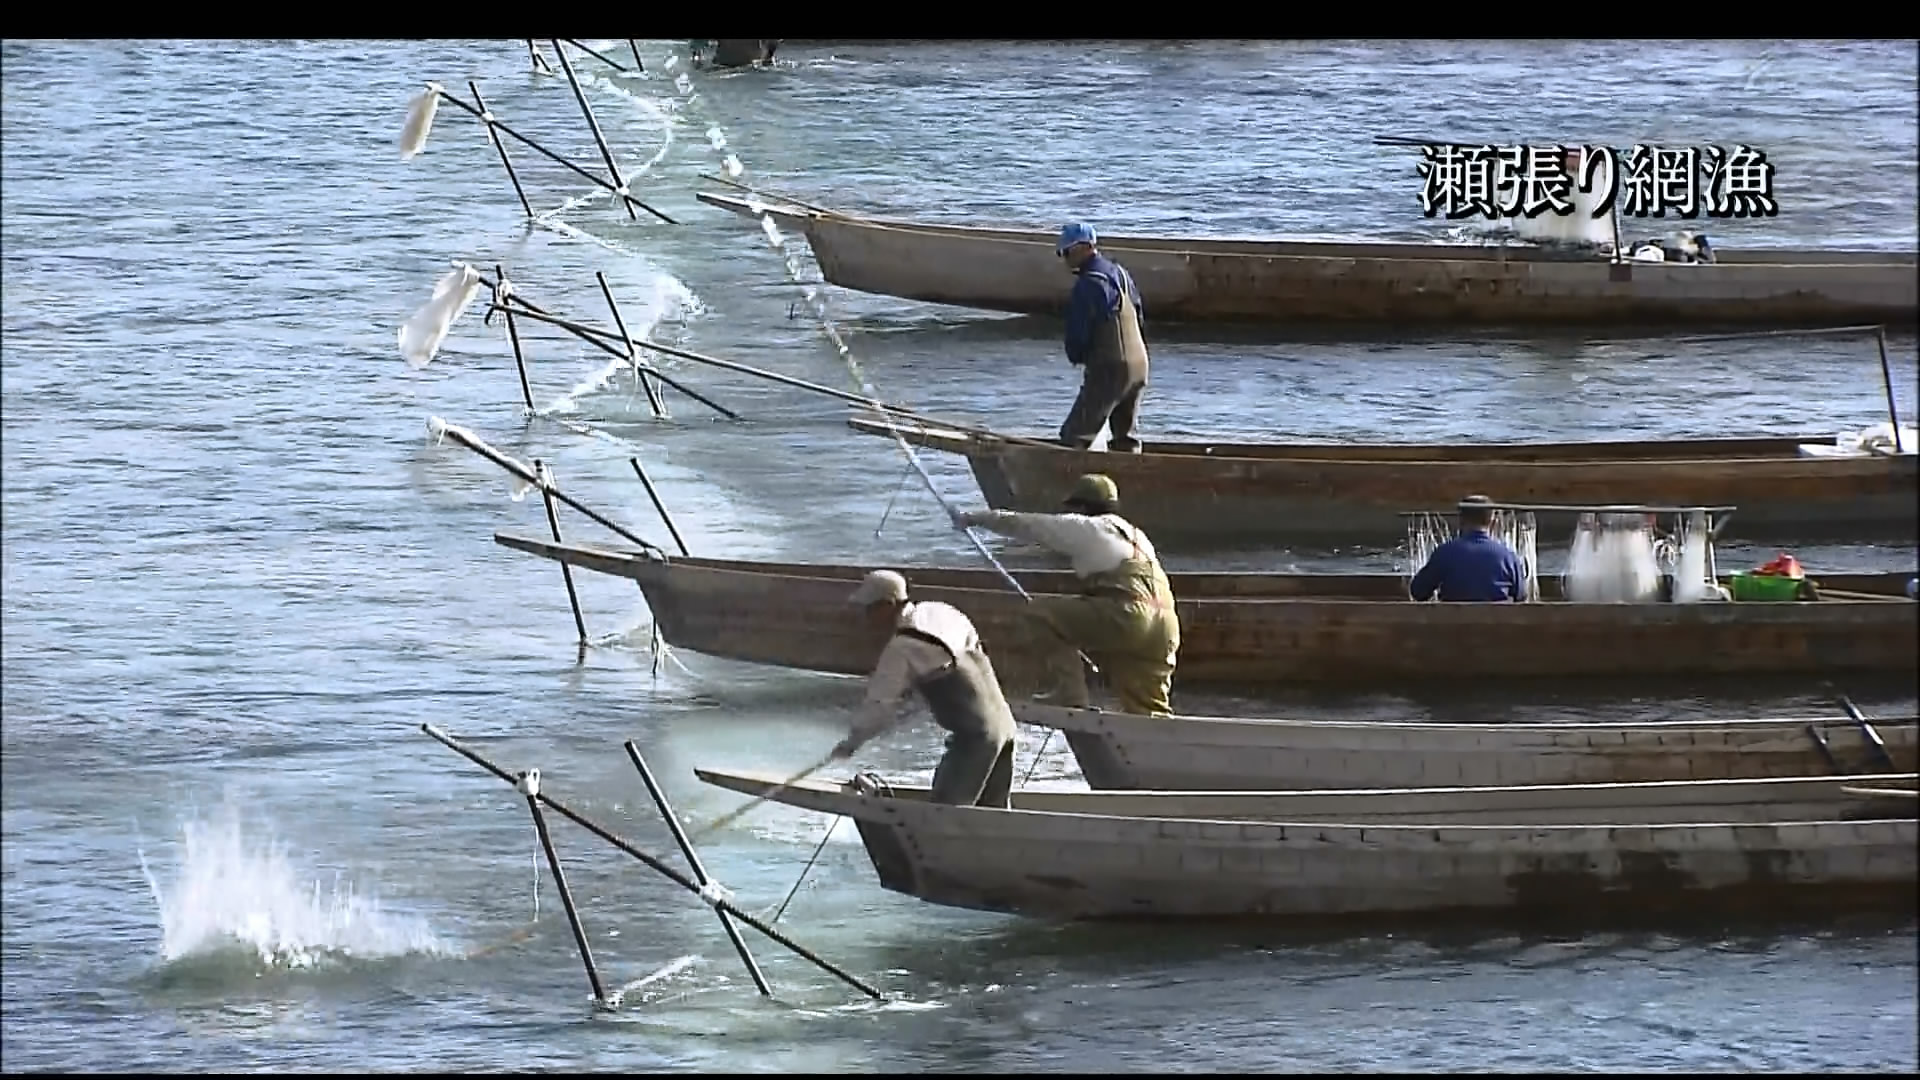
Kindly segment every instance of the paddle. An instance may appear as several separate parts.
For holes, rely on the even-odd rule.
[[[816,763],[772,786],[748,803],[716,820],[694,834],[693,839],[703,839],[733,823],[752,810],[837,760],[830,755]]]

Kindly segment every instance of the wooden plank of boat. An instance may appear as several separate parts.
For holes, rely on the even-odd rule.
[[[1876,798],[1889,798],[1899,800],[1911,800],[1920,799],[1920,790],[1910,790],[1883,788],[1869,788],[1845,786],[1840,789],[1844,794],[1861,797]]]
[[[1809,723],[1823,729],[1832,753],[1844,764],[1880,761],[1861,729],[1846,717],[1583,723],[1474,724],[1143,715],[1016,701],[1013,712],[1022,723],[1064,731],[1089,787],[1099,790],[1236,791],[1465,785],[1469,786],[1804,776],[1832,771],[1825,756],[1806,731]],[[1920,768],[1920,719],[1910,716],[1872,721],[1900,771]]]
[[[1011,810],[934,804],[916,787],[879,795],[811,780],[770,792],[777,776],[695,769],[705,783],[855,820],[882,887],[949,906],[1067,918],[1383,915],[1462,910],[1699,910],[1702,906],[1816,904],[1912,905],[1916,892],[1917,821],[1911,816],[1862,816],[1874,807],[1838,790],[1880,779],[1911,784],[1912,777],[1863,777],[1324,793],[1133,793],[1019,792]]]
[[[1405,510],[1453,507],[1462,495],[1476,491],[1498,502],[1576,506],[1635,503],[1687,506],[1734,506],[1720,538],[1799,542],[1825,538],[1904,540],[1920,535],[1920,455],[1805,456],[1799,446],[1833,442],[1822,437],[1512,444],[1230,444],[1148,442],[1138,454],[1078,450],[1027,440],[896,420],[893,430],[877,418],[856,415],[847,421],[856,432],[890,438],[894,429],[911,443],[966,457],[988,506],[1006,510],[1055,512],[1076,478],[1087,472],[1104,472],[1118,485],[1124,514],[1168,551],[1189,543],[1264,542],[1337,544],[1395,542],[1405,537]],[[1541,530],[1572,532],[1573,512],[1547,511],[1536,515]]]
[[[1717,250],[1715,264],[1623,263],[1541,247],[1123,236],[1102,235],[1101,250],[1126,266],[1142,291],[1147,315],[1155,321],[1270,323],[1286,322],[1455,325],[1680,325],[1827,326],[1861,323],[1912,325],[1919,300],[1913,252],[1789,249]],[[800,221],[826,281],[845,288],[914,300],[1012,313],[1058,315],[1064,310],[1068,279],[1055,253],[1053,232],[929,224],[835,213],[809,215]],[[751,217],[747,199],[700,192],[702,202]]]
[[[1902,673],[1920,672],[1920,625],[1913,600],[1679,604],[1570,603],[1558,599],[1558,581],[1542,580],[1542,602],[1522,604],[1415,604],[1395,574],[1175,574],[1171,576],[1183,630],[1176,687],[1409,681],[1422,684],[1531,677],[1627,677],[1648,675]],[[844,602],[854,585],[872,566],[851,564],[792,564],[661,556],[499,533],[495,542],[512,549],[638,582],[662,636],[673,646],[731,659],[825,672],[867,674],[886,640]],[[1041,632],[1026,616],[1025,603],[990,570],[894,566],[908,577],[914,596],[953,604],[972,618],[1010,694],[1040,687]],[[1851,591],[1903,598],[1908,574],[1823,575],[1821,579]],[[1071,591],[1071,575],[1062,571],[1019,571],[1023,586],[1034,595]]]

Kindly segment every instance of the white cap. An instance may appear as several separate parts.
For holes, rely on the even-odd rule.
[[[902,603],[907,599],[907,582],[901,574],[888,570],[876,570],[867,574],[860,585],[848,598],[848,603],[864,607],[880,603]]]

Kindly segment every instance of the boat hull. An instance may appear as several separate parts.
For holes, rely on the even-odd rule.
[[[1521,678],[1920,672],[1920,629],[1915,602],[1903,597],[1906,575],[1849,575],[1825,579],[1882,598],[1807,602],[1611,605],[1550,600],[1523,604],[1420,604],[1402,599],[1404,586],[1395,575],[1173,574],[1182,632],[1176,687],[1406,682],[1427,685]],[[655,557],[497,533],[498,544],[638,582],[659,630],[671,645],[736,660],[843,674],[868,674],[886,641],[845,600],[869,567]],[[973,619],[1004,686],[1013,694],[1042,688],[1045,633],[1032,621],[1024,600],[989,571],[903,568],[916,598],[949,602]],[[1023,571],[1023,586],[1034,595],[1069,590],[1070,574]],[[1315,592],[1338,587],[1346,599]]]
[[[1806,776],[1861,768],[1905,772],[1920,768],[1920,726],[1913,717],[1872,722],[1891,760],[1883,759],[1858,725],[1845,718],[1615,724],[1465,724],[1147,716],[1015,701],[1014,714],[1022,723],[1063,731],[1089,787],[1098,790],[1209,791],[1298,790],[1449,785],[1481,786]],[[1824,751],[1809,728],[1826,741]]]
[[[1343,323],[1448,326],[1478,325],[1803,326],[1915,323],[1916,260],[1909,252],[1787,250],[1719,251],[1715,264],[1614,263],[1597,256],[1574,257],[1534,247],[1135,237],[1104,235],[1101,250],[1127,268],[1142,291],[1146,313],[1155,321],[1206,323]],[[825,280],[840,287],[906,299],[1019,314],[1061,315],[1070,283],[1048,232],[948,226],[829,213],[799,213],[788,207],[784,223],[803,228]],[[738,213],[747,212],[741,198],[701,194],[702,201]]]
[[[1408,509],[1452,507],[1469,491],[1504,503],[1558,506],[1642,505],[1734,507],[1720,538],[1764,541],[1905,540],[1920,535],[1920,453],[1804,456],[1798,446],[1832,438],[1708,440],[1678,442],[1454,446],[1222,445],[1148,443],[1141,454],[1090,451],[899,423],[897,431],[911,442],[966,457],[985,500],[994,509],[1053,513],[1080,474],[1100,471],[1115,480],[1125,515],[1168,551],[1191,545],[1273,542],[1302,544],[1395,543],[1405,538]],[[1571,534],[1576,514],[1548,509],[1535,514],[1540,530]],[[856,416],[848,424],[863,434],[892,436],[885,423]]]
[[[1839,806],[1841,779],[1780,781],[1722,798],[1712,793],[1742,789],[1694,785],[1647,793],[1536,788],[1521,798],[1470,789],[1442,795],[1454,809],[1433,809],[1354,811],[1293,812],[1279,805],[1302,796],[1245,796],[1238,811],[1227,796],[1134,795],[1126,810],[1099,794],[1051,793],[1050,809],[1021,792],[1013,810],[932,805],[920,789],[879,796],[812,785],[772,793],[777,802],[854,817],[882,887],[941,905],[1059,919],[1412,916],[1447,913],[1690,914],[1725,908],[1774,911],[1805,905],[1909,909],[1915,897],[1917,839],[1911,801],[1861,800]],[[702,780],[749,794],[762,794],[773,780],[696,769]],[[1379,804],[1432,802],[1433,792],[1371,792]],[[1779,789],[1817,784],[1832,797],[1781,797]],[[1506,801],[1476,813],[1466,803]]]

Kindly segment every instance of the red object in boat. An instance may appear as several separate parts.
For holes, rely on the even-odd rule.
[[[1803,579],[1804,575],[1801,566],[1792,555],[1783,553],[1773,560],[1754,571],[1755,576],[1775,576],[1793,579]]]

